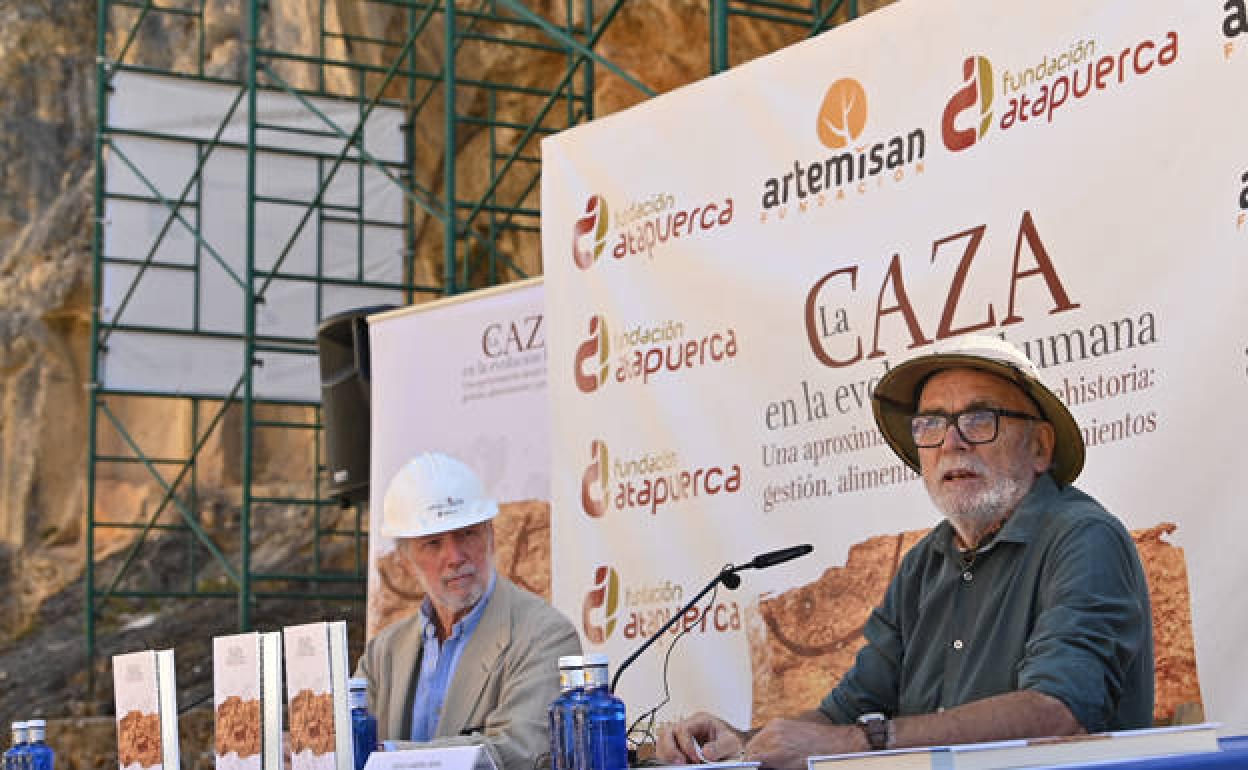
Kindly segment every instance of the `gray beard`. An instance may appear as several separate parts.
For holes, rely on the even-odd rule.
[[[969,498],[960,495],[937,492],[931,494],[932,501],[945,517],[949,519],[959,534],[981,533],[1012,512],[1030,488],[1030,480],[1011,477],[1001,477],[991,482],[986,489]],[[968,465],[978,473],[983,474],[986,469],[976,461],[958,466],[964,468]],[[949,469],[941,468],[939,474],[943,475]]]
[[[969,500],[947,500],[943,506],[939,500],[937,504],[960,532],[982,532],[1009,514],[1017,505],[1025,495],[1027,490],[1020,480],[1011,478],[997,479],[988,489]]]
[[[439,586],[437,591],[426,591],[430,597],[443,607],[454,612],[459,612],[472,609],[482,598],[492,575],[492,567],[489,567],[468,593],[458,597]],[[450,577],[468,575],[477,576],[478,572],[474,569],[468,569],[459,571]]]

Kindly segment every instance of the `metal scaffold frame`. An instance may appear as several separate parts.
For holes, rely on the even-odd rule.
[[[779,0],[711,0],[709,37],[711,52],[711,71],[717,74],[743,62],[742,56],[757,56],[761,51],[744,52],[735,50],[732,45],[734,23],[747,23],[754,22],[773,25],[789,32],[797,39],[814,36],[844,22],[858,18],[861,14],[858,0],[811,0],[807,2],[783,2]]]
[[[558,23],[536,12],[521,0],[355,0],[354,7],[381,10],[386,29],[364,29],[335,0],[315,0],[318,27],[312,49],[292,50],[270,26],[278,0],[251,0],[238,20],[244,58],[240,70],[227,78],[209,71],[208,0],[103,0],[98,4],[97,115],[93,300],[87,496],[86,623],[89,671],[94,676],[99,637],[120,603],[156,599],[219,599],[236,601],[239,631],[253,628],[257,602],[275,597],[362,601],[366,562],[366,515],[358,503],[347,525],[325,513],[337,507],[325,474],[322,410],[317,399],[274,397],[261,391],[259,370],[266,356],[304,357],[314,367],[316,328],[280,334],[265,330],[259,311],[272,310],[271,287],[284,282],[315,286],[317,319],[327,316],[320,291],[346,287],[393,290],[409,303],[528,277],[539,269],[539,232],[540,138],[594,118],[595,78],[616,78],[648,98],[656,92],[595,49],[627,1],[556,0]],[[177,335],[178,340],[221,340],[241,345],[241,368],[231,387],[126,388],[109,385],[103,364],[113,336],[130,333]],[[142,131],[109,122],[114,81],[129,72],[230,89],[208,132]],[[198,286],[207,267],[228,272],[242,296],[237,330],[224,332],[204,324],[197,304],[188,326],[125,323],[124,313],[152,272],[185,273]],[[764,52],[733,50],[733,25],[752,22],[780,24],[800,38],[858,15],[857,2],[784,3],[771,0],[708,0],[707,52],[711,74]],[[241,269],[230,268],[231,254],[206,235],[205,167],[223,152],[245,153],[246,206]],[[264,505],[293,510],[313,533],[312,569],[304,575],[263,571],[253,563],[253,545],[266,537],[255,515]],[[395,225],[372,219],[363,198],[365,171],[400,191],[404,272],[399,280],[371,280],[362,267],[372,256],[365,231]],[[207,446],[233,430],[238,432],[238,532],[226,540],[206,525],[201,467]],[[257,444],[270,434],[307,434],[317,471],[288,494],[276,493],[257,480]],[[181,405],[190,415],[182,451],[169,455],[146,446],[125,421],[148,398]],[[300,237],[312,237],[319,260],[326,226],[357,228],[355,275],[332,274],[318,261],[314,273],[296,273],[286,265]],[[159,188],[127,151],[129,140],[152,140],[193,148],[195,161],[174,193]],[[140,515],[109,516],[100,508],[100,484],[128,467],[140,467],[160,501]],[[265,189],[256,169],[268,153],[316,161],[318,183],[301,195],[279,195]],[[108,247],[108,211],[120,201],[148,207],[163,220],[151,243]],[[157,535],[185,542],[185,570],[146,585],[133,568]],[[403,160],[377,157],[364,140],[371,117],[385,110],[402,111]],[[531,83],[523,66],[498,74],[471,64],[501,50],[516,59],[561,63],[552,83]],[[280,249],[258,238],[257,228],[278,209],[298,216],[294,233]],[[121,267],[131,271],[133,282],[111,306],[102,302],[104,276]],[[359,182],[357,204],[344,205],[329,192],[343,167]],[[349,568],[322,563],[322,547],[345,537],[355,554]],[[181,55],[145,43],[171,28],[196,49]],[[99,553],[97,537],[131,531],[123,553],[107,562]],[[281,98],[302,113],[294,123],[270,119],[263,100]],[[181,263],[161,255],[172,233],[181,233],[195,256]],[[485,176],[466,180],[464,149],[485,149]],[[106,170],[123,168],[141,183],[138,192],[111,189]],[[350,105],[351,123],[327,113],[326,104]],[[196,578],[206,564],[218,570],[215,584]],[[420,261],[437,266],[418,281]],[[299,149],[302,140],[322,149]]]

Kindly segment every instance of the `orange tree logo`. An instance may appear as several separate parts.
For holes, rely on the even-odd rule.
[[[980,56],[970,56],[963,61],[963,85],[952,97],[944,110],[941,127],[944,144],[950,150],[955,152],[967,149],[985,136],[992,124],[993,84],[992,65],[987,58]],[[960,129],[955,127],[955,122],[961,114],[972,108],[976,109],[972,126]]]
[[[619,574],[610,566],[603,565],[596,568],[593,585],[584,599],[582,615],[582,626],[586,639],[592,644],[601,645],[610,637],[617,624],[619,609]]]
[[[865,128],[867,117],[867,98],[865,90],[859,82],[852,78],[843,78],[836,81],[830,86],[823,99],[817,117],[817,134],[821,142],[830,149],[842,149],[861,136]]]
[[[578,346],[575,354],[574,377],[578,389],[585,393],[592,393],[607,380],[609,369],[609,344],[606,319],[599,315],[595,315],[590,318],[588,329],[589,338]]]
[[[581,502],[584,512],[592,518],[600,518],[604,516],[609,505],[609,455],[607,445],[602,440],[594,440],[591,444],[591,462],[583,474],[581,485]],[[595,486],[599,492],[595,496]]]
[[[584,270],[590,268],[603,252],[608,228],[608,207],[605,198],[596,194],[590,196],[586,204],[584,216],[577,219],[574,225],[573,254],[575,265]]]

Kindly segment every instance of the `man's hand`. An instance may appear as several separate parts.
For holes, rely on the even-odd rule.
[[[662,730],[656,748],[658,759],[669,764],[694,764],[735,759],[740,756],[744,743],[742,735],[722,720],[705,712],[700,712]]]
[[[809,717],[793,720],[773,719],[749,741],[745,748],[745,758],[751,761],[758,761],[765,767],[780,770],[800,770],[806,767],[806,760],[810,756],[855,752],[869,749],[861,729],[855,726],[834,725],[822,718],[817,720]]]

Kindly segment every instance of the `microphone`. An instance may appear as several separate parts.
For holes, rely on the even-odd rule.
[[[758,555],[750,562],[734,569],[762,569],[767,568],[807,555],[813,551],[813,546],[809,544],[804,544],[781,549]]]
[[[762,569],[777,565],[808,554],[814,550],[811,544],[803,544],[758,555],[751,561],[739,566],[729,565],[723,568],[701,591],[675,613],[654,633],[650,636],[631,654],[618,667],[610,683],[610,691],[614,694],[618,682],[624,670],[652,645],[718,584],[723,584],[728,590],[734,590],[740,586],[741,579],[737,572],[747,569]]]

